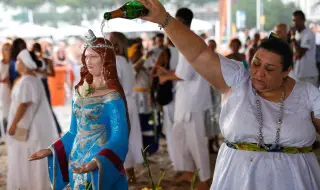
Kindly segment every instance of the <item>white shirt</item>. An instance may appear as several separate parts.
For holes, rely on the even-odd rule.
[[[299,154],[289,154],[273,152],[261,152],[238,150],[230,148],[223,144],[220,149],[218,158],[217,158],[211,190],[219,190],[223,189],[234,190],[253,190],[257,189],[262,190],[291,190],[295,189],[304,190],[311,190],[320,189],[320,168],[316,157],[314,153]],[[256,100],[260,99],[262,118],[263,116],[263,134],[265,143],[269,144],[275,142],[277,127],[277,121],[280,108],[279,103],[271,102],[260,97],[256,97],[253,91],[249,73],[240,62],[233,61],[220,55],[220,61],[222,73],[226,83],[232,88],[232,92],[222,103],[222,108],[220,118],[220,125],[221,131],[225,139],[232,143],[243,142],[257,143],[255,139],[258,135],[259,129]],[[311,84],[297,81],[290,95],[284,102],[284,114],[280,134],[280,145],[284,146],[303,147],[312,145],[316,138],[316,131],[311,118],[311,111],[315,113],[317,119],[320,115],[320,91]]]
[[[1,117],[7,118],[6,117],[8,116],[10,105],[10,91],[9,84],[7,83],[0,83],[0,111]],[[0,61],[0,80],[4,80],[9,77],[9,70],[10,64],[5,64]]]
[[[157,59],[163,50],[163,48],[159,48],[157,47],[152,50],[153,54],[145,61],[145,66],[149,68],[154,66],[154,63]]]
[[[122,86],[126,97],[131,96],[133,95],[134,79],[134,73],[133,68],[131,63],[127,61],[125,57],[121,56],[116,56],[116,64],[118,77],[120,82]]]
[[[170,51],[171,55],[170,62],[170,70],[175,70],[178,64],[179,60],[179,52],[177,48],[172,46],[169,46]]]
[[[151,106],[148,101],[148,97],[149,93],[147,92],[134,92],[138,108],[140,114],[149,114],[152,110]],[[149,89],[149,78],[150,78],[148,70],[144,65],[139,72],[134,72],[135,76],[135,82],[134,87],[136,88],[140,88]]]
[[[297,79],[299,78],[310,77],[314,77],[319,75],[318,70],[316,66],[316,52],[315,35],[310,29],[306,28],[301,32],[297,34],[297,40],[301,47],[304,48],[308,49],[305,54],[301,59],[296,61],[294,67],[293,72],[291,76]]]
[[[48,66],[44,59],[41,60],[42,64],[41,68],[39,68],[39,70],[44,71],[46,71],[48,68]],[[39,73],[36,74],[39,79],[43,79],[47,78],[47,76]]]
[[[79,82],[81,79],[80,73],[82,65],[81,60],[77,60],[73,54],[71,53],[69,53],[67,58],[71,65],[72,72],[74,77],[73,86],[76,86]]]
[[[21,103],[31,103],[28,107],[26,112],[18,123],[17,127],[25,128],[30,130],[29,140],[35,140],[39,141],[44,145],[42,148],[46,147],[56,139],[58,134],[57,131],[52,114],[50,110],[48,101],[46,97],[44,88],[42,82],[36,77],[26,75],[28,76],[22,76],[20,80],[15,84],[12,90],[11,97],[12,101],[9,114],[8,121],[8,125],[9,127],[12,123],[18,108]]]
[[[204,111],[212,107],[212,101],[210,91],[210,87],[209,83],[205,80],[195,71],[182,54],[180,54],[179,61],[175,72],[176,76],[183,80],[177,81],[177,87],[175,102],[175,121],[183,121],[190,122],[190,117],[192,112],[199,112]]]

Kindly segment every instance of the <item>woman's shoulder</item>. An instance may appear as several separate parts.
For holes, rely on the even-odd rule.
[[[320,92],[319,88],[318,88],[312,84],[307,82],[300,81],[296,81],[296,83],[292,92],[293,94],[292,96],[304,101],[306,103],[311,103],[311,104],[315,102],[316,101],[320,101]]]

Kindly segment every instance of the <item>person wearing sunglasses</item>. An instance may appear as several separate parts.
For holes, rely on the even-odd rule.
[[[254,189],[265,190],[320,189],[320,167],[312,148],[312,145],[316,138],[316,133],[320,131],[320,90],[309,83],[297,81],[288,76],[293,64],[293,56],[289,44],[273,36],[260,44],[250,65],[250,71],[246,70],[241,62],[231,60],[219,54],[212,52],[201,38],[170,15],[158,0],[137,0],[149,10],[149,14],[141,18],[156,23],[163,28],[168,36],[194,69],[216,89],[225,96],[221,106],[220,125],[221,131],[226,141],[220,148],[215,167],[211,190],[219,190],[223,189],[234,190],[241,190]]]

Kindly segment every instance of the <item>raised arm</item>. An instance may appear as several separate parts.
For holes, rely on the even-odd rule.
[[[164,29],[169,38],[199,74],[203,77],[214,87],[218,90],[223,93],[228,92],[230,89],[224,80],[222,73],[219,59],[218,55],[212,52],[208,47],[203,40],[188,28],[174,18],[170,18],[167,25]],[[157,0],[137,0],[141,3],[149,10],[149,15],[141,18],[149,21],[160,24],[164,24],[168,13],[166,11],[162,4]]]

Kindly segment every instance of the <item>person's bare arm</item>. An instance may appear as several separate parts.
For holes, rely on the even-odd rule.
[[[293,40],[293,46],[295,49],[295,59],[298,60],[302,58],[308,50],[309,49],[301,47],[299,43],[295,40]]]
[[[168,65],[168,61],[166,60],[167,54],[167,53],[164,49],[160,54],[156,60],[156,61],[153,68],[152,67],[151,76],[157,75],[156,74],[159,67],[164,67],[167,63]]]
[[[312,111],[311,117],[312,115],[312,121],[315,127],[318,134],[320,135],[320,119],[318,119],[314,117],[314,113]]]
[[[171,40],[174,44],[198,73],[203,77],[214,87],[222,93],[228,92],[230,88],[226,83],[223,77],[221,69],[220,62],[218,55],[210,50],[204,41],[197,35],[188,28],[174,18],[170,18],[168,24],[164,29],[166,33]],[[141,3],[149,10],[149,15],[141,19],[143,19],[160,24],[163,24],[165,21],[167,16],[167,12],[158,0],[150,0],[146,1],[142,0],[137,0]]]
[[[146,61],[142,58],[140,58],[134,65],[134,67],[133,67],[136,72],[139,73],[143,66],[145,62]]]
[[[47,59],[46,61],[48,65],[48,69],[47,74],[48,76],[55,77],[55,72],[53,64],[53,61],[51,59]]]
[[[15,114],[13,121],[9,129],[9,135],[14,135],[15,131],[16,131],[17,125],[22,118],[26,112],[28,108],[31,104],[32,103],[21,103],[18,108],[16,113]]]

